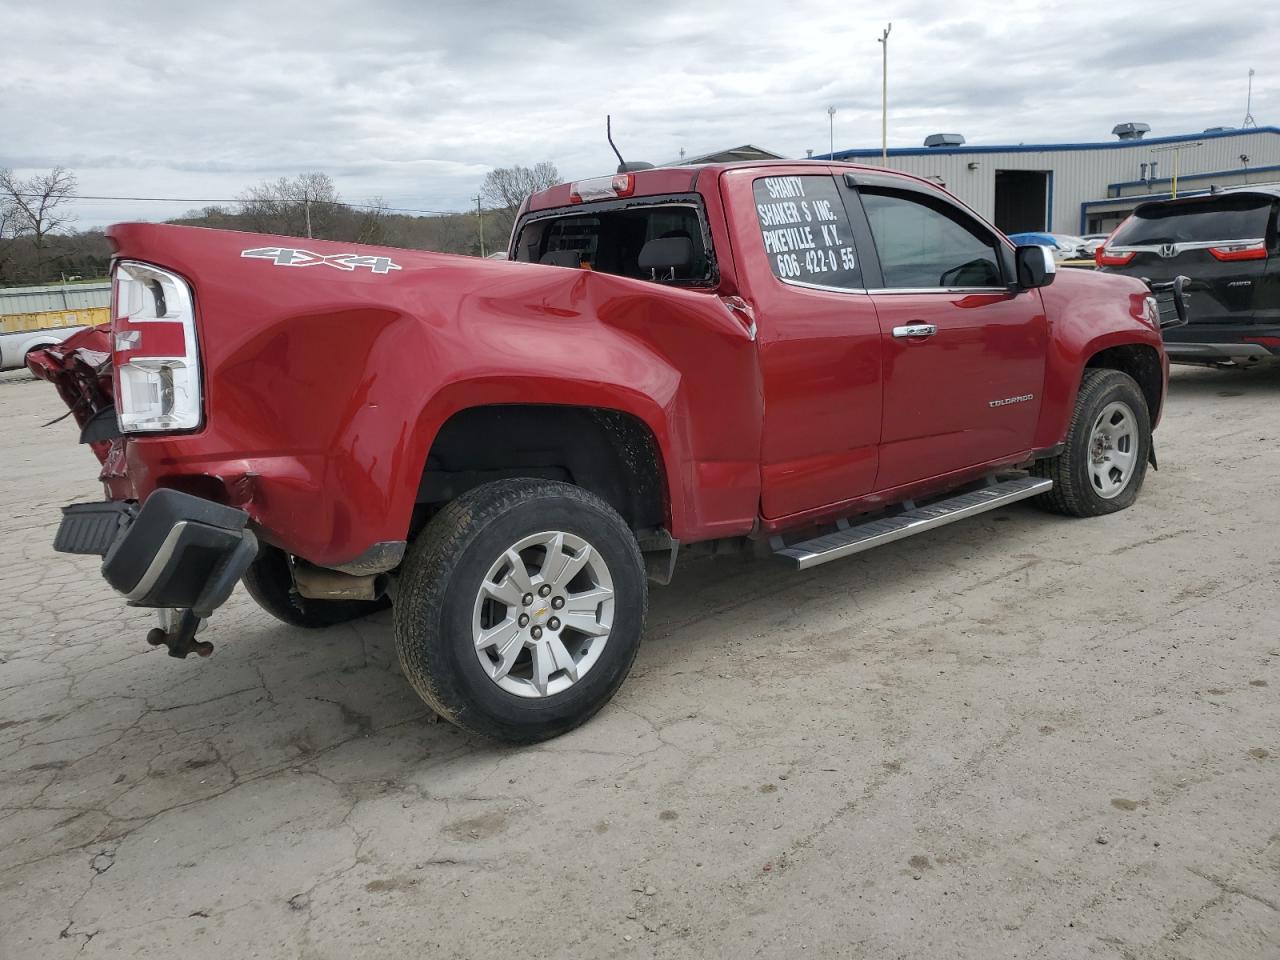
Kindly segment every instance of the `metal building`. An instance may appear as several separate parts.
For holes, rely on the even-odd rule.
[[[51,311],[69,311],[105,307],[110,304],[111,284],[108,279],[98,282],[0,288],[0,316],[16,314],[39,313]]]
[[[887,166],[937,181],[1007,233],[1042,230],[1076,234],[1108,232],[1142,201],[1206,192],[1213,186],[1280,181],[1280,127],[1216,128],[1197,134],[1146,138],[1147,124],[1117,124],[1114,140],[1106,142],[987,146],[967,145],[959,134],[936,134],[926,139],[924,147],[889,149]],[[882,157],[879,148],[835,151],[834,158],[879,165]]]

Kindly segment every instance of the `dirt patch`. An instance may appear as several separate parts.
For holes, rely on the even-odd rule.
[[[1210,580],[1203,583],[1192,585],[1180,590],[1173,598],[1171,602],[1176,605],[1194,599],[1203,599],[1212,595],[1220,585],[1217,581]]]
[[[369,882],[365,886],[366,891],[373,893],[406,892],[413,890],[416,886],[418,881],[414,878],[398,877],[380,879]]]
[[[507,816],[501,812],[496,811],[472,817],[456,820],[445,826],[443,832],[453,838],[460,840],[475,840],[488,838],[504,832],[508,826]]]

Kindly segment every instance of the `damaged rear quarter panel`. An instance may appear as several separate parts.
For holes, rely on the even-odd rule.
[[[673,534],[690,538],[749,530],[758,498],[759,387],[753,342],[715,295],[572,269],[365,247],[357,250],[389,256],[401,269],[383,274],[318,266],[281,267],[266,259],[240,257],[241,251],[271,243],[307,248],[323,257],[350,251],[353,245],[168,226],[129,224],[111,228],[120,255],[174,269],[194,284],[203,376],[205,422],[196,434],[130,438],[108,486],[113,496],[143,498],[157,486],[181,486],[192,477],[216,477],[230,499],[247,508],[268,539],[320,565],[349,561],[374,542],[404,539],[430,443],[448,416],[469,406],[502,403],[570,404],[612,408],[637,416],[652,429],[664,461]]]

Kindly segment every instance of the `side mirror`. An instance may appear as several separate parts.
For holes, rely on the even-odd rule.
[[[1032,289],[1046,286],[1052,283],[1056,277],[1057,265],[1050,247],[1035,245],[1019,245],[1015,251],[1015,260],[1018,286],[1022,289]]]

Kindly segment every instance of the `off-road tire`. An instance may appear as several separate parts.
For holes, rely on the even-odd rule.
[[[1144,480],[1152,443],[1150,416],[1145,398],[1138,384],[1125,373],[1114,369],[1090,368],[1084,373],[1063,450],[1059,455],[1035,462],[1032,470],[1034,474],[1052,479],[1055,485],[1049,492],[1033,499],[1036,505],[1048,511],[1078,517],[1093,517],[1112,513],[1129,507],[1136,499]],[[1122,401],[1130,407],[1138,422],[1138,439],[1137,462],[1124,490],[1111,500],[1099,496],[1089,476],[1090,437],[1093,426],[1105,406],[1114,401]]]
[[[279,548],[260,542],[258,555],[243,575],[242,581],[248,593],[262,609],[284,623],[304,628],[323,628],[350,621],[387,608],[391,604],[388,598],[371,601],[345,600],[315,600],[300,597],[294,588],[286,554]]]
[[[630,670],[641,640],[647,608],[647,581],[638,542],[624,520],[601,497],[562,482],[508,478],[468,490],[437,514],[412,544],[404,563],[394,603],[395,640],[403,671],[421,697],[435,712],[468,732],[515,744],[533,743],[560,735],[588,721],[614,694]],[[474,650],[473,625],[474,605],[487,570],[504,551],[524,537],[551,529],[579,536],[601,554],[611,574],[615,596],[613,626],[599,660],[572,687],[542,698],[524,698],[501,688],[484,671]]]

